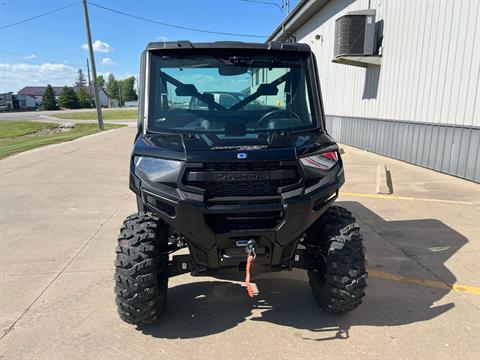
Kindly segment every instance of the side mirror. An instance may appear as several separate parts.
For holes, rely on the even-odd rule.
[[[183,84],[176,87],[175,92],[177,96],[193,96],[198,95],[198,91],[194,84]]]
[[[278,89],[275,85],[267,84],[260,84],[256,92],[257,93],[261,96],[264,95],[273,95],[273,96],[278,94]]]

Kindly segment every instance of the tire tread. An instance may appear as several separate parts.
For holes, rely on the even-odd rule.
[[[354,309],[361,304],[365,294],[367,274],[366,269],[362,235],[353,215],[347,210],[338,206],[331,206],[322,216],[307,232],[307,238],[313,239],[326,256],[322,263],[319,259],[319,265],[317,270],[308,271],[309,281],[314,297],[321,307],[328,312],[343,313]]]
[[[161,265],[164,260],[168,261],[168,257],[161,256],[160,251],[167,239],[164,225],[156,215],[149,213],[139,213],[128,216],[121,227],[116,249],[115,272],[115,290],[117,309],[121,319],[131,324],[140,325],[151,324],[159,320],[165,308],[168,282],[168,277],[162,273]]]

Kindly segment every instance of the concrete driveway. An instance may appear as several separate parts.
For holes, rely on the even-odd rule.
[[[124,217],[135,211],[135,201],[128,189],[128,160],[135,129],[128,127],[37,150],[0,161],[0,322],[3,332],[0,336],[0,359],[246,359],[326,359],[331,358],[372,359],[480,359],[480,232],[478,219],[480,214],[480,185],[347,147],[344,157],[348,181],[338,202],[355,212],[363,230],[370,274],[366,301],[355,311],[342,316],[329,315],[319,309],[311,296],[305,274],[301,271],[263,275],[253,279],[261,293],[251,301],[240,283],[208,277],[193,278],[185,275],[170,279],[169,300],[163,321],[157,325],[139,329],[122,322],[116,314],[113,290],[113,265],[117,231]],[[391,196],[375,196],[375,169],[378,163],[385,163],[393,175],[395,194]]]

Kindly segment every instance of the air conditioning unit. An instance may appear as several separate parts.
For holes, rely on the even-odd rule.
[[[336,62],[359,66],[366,66],[370,64],[380,65],[380,58],[377,54],[377,39],[375,17],[375,9],[370,9],[351,12],[337,19],[335,23],[334,62]]]

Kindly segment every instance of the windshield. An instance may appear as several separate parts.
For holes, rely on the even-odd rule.
[[[258,53],[250,54],[244,51],[236,55],[230,50],[227,55],[223,53],[217,55],[213,52],[205,54],[165,56],[153,54],[151,62],[149,103],[148,108],[148,130],[158,132],[212,132],[230,136],[238,136],[265,131],[288,131],[312,128],[316,127],[312,97],[307,70],[308,54],[281,54],[275,55]]]

